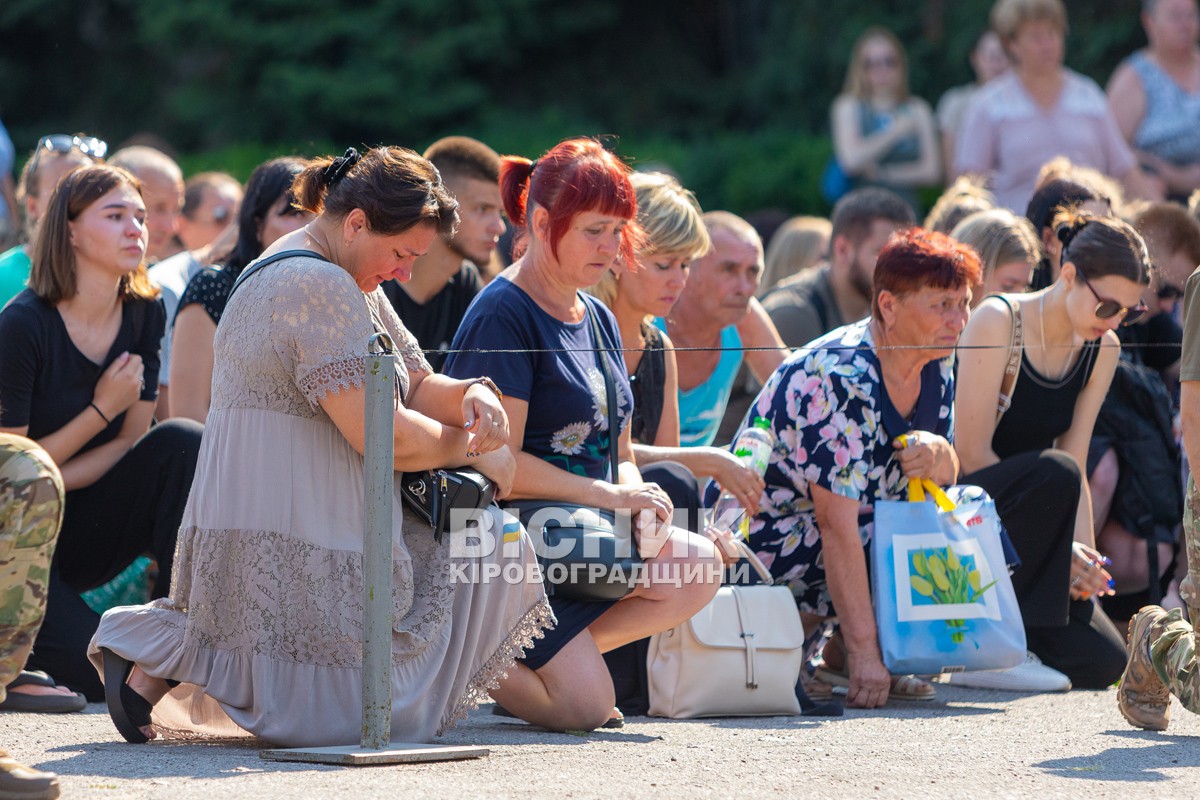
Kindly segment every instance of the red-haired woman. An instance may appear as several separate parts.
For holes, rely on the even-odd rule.
[[[109,166],[85,166],[63,177],[46,205],[32,259],[31,284],[0,312],[0,432],[34,438],[60,468],[66,491],[65,516],[50,576],[46,616],[29,663],[83,693],[93,702],[103,699],[103,689],[85,653],[100,620],[78,594],[111,580],[142,553],[153,553],[160,569],[153,596],[164,597],[169,586],[177,533],[195,469],[202,428],[197,422],[174,420],[151,428],[158,384],[159,344],[165,326],[165,310],[143,267],[148,238],[140,183],[125,170]]]
[[[766,490],[759,512],[750,522],[750,543],[781,585],[788,585],[796,596],[808,632],[836,616],[840,630],[825,648],[825,665],[817,673],[825,682],[847,684],[849,705],[868,708],[883,706],[888,699],[929,700],[935,695],[932,686],[911,676],[890,676],[883,663],[873,615],[864,554],[874,527],[861,516],[865,508],[880,500],[900,499],[910,476],[931,479],[942,485],[955,483],[959,463],[951,445],[954,374],[951,355],[968,318],[971,287],[979,282],[981,269],[976,253],[943,235],[916,229],[895,236],[879,254],[874,276],[872,316],[833,331],[795,352],[770,378],[755,400],[752,416],[768,418],[779,442],[765,476]],[[921,444],[900,451],[894,444],[896,436],[915,431]],[[830,688],[810,683],[810,695],[821,698]]]
[[[633,404],[617,324],[608,308],[579,290],[595,285],[617,262],[634,263],[636,201],[626,165],[592,139],[572,139],[559,144],[536,162],[510,156],[502,161],[500,179],[505,212],[522,233],[524,254],[477,297],[458,331],[445,372],[456,378],[490,375],[503,392],[517,467],[511,500],[553,502],[576,518],[597,525],[612,525],[616,510],[651,511],[660,524],[640,531],[639,546],[649,557],[651,578],[620,601],[590,603],[551,598],[558,622],[491,696],[523,719],[550,728],[594,727],[613,714],[613,685],[600,654],[683,622],[710,601],[718,586],[720,557],[711,541],[668,525],[674,509],[660,486],[643,481],[632,458],[629,420]],[[610,430],[606,383],[613,381],[619,431]],[[654,582],[654,572],[664,577],[687,575],[689,566],[703,578],[688,583]],[[611,475],[607,453],[614,435],[619,455],[618,475]],[[573,703],[570,715],[551,699],[566,686]],[[517,686],[544,685],[543,695],[516,692]]]

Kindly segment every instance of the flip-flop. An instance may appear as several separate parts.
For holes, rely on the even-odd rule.
[[[39,713],[66,713],[77,712],[86,708],[87,699],[80,693],[63,694],[29,694],[10,690],[23,686],[40,686],[56,689],[57,685],[49,675],[43,672],[23,671],[7,685],[8,692],[4,701],[0,703],[0,711]]]
[[[123,737],[130,743],[144,743],[150,740],[139,728],[151,724],[152,705],[126,683],[134,663],[117,655],[107,648],[99,648],[103,658],[105,696],[110,717]]]
[[[930,701],[936,698],[936,689],[930,684],[912,675],[892,676],[888,699],[905,701],[924,702]],[[848,688],[850,684],[849,673],[836,671],[823,665],[816,668],[813,677],[832,686]]]

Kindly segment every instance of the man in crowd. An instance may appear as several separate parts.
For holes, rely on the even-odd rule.
[[[146,264],[152,265],[180,251],[176,238],[184,188],[182,171],[173,159],[157,149],[143,145],[135,145],[120,149],[108,160],[111,165],[123,168],[133,174],[141,182],[143,199],[146,209],[146,227],[150,233],[146,254]]]
[[[425,351],[432,367],[439,372],[446,358],[445,354],[468,307],[483,285],[478,267],[488,263],[504,230],[498,181],[499,155],[487,145],[467,137],[453,136],[441,139],[430,146],[423,155],[437,167],[448,189],[459,202],[460,223],[453,237],[436,237],[427,254],[414,261],[411,279],[403,284],[394,280],[383,283],[383,289],[402,321]]]
[[[654,323],[667,332],[677,350],[681,444],[685,446],[711,446],[716,438],[738,370],[744,360],[756,378],[763,383],[789,354],[769,318],[754,298],[763,269],[763,246],[757,231],[743,219],[726,211],[713,211],[702,215],[713,244],[708,254],[692,263],[686,285],[667,320],[659,319]]]
[[[897,195],[885,189],[870,187],[850,192],[840,199],[833,211],[829,262],[784,280],[763,299],[763,304],[783,341],[790,348],[798,348],[834,329],[866,317],[871,311],[872,286],[875,262],[880,251],[894,232],[914,225],[916,221],[911,207]]]

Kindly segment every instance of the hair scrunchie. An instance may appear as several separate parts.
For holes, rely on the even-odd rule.
[[[354,147],[348,147],[342,156],[335,158],[331,164],[325,169],[323,175],[330,189],[336,185],[362,157]]]
[[[1062,246],[1060,254],[1060,263],[1066,263],[1065,255],[1070,244],[1087,225],[1091,221],[1090,218],[1082,218],[1078,224],[1069,223],[1060,225],[1055,231],[1056,235]]]

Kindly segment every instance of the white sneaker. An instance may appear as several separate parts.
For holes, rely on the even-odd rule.
[[[1062,673],[1044,665],[1037,656],[1027,651],[1025,662],[1015,667],[1001,670],[975,671],[955,673],[948,676],[947,682],[951,685],[970,688],[993,689],[1018,692],[1065,692],[1071,689],[1070,679]]]

